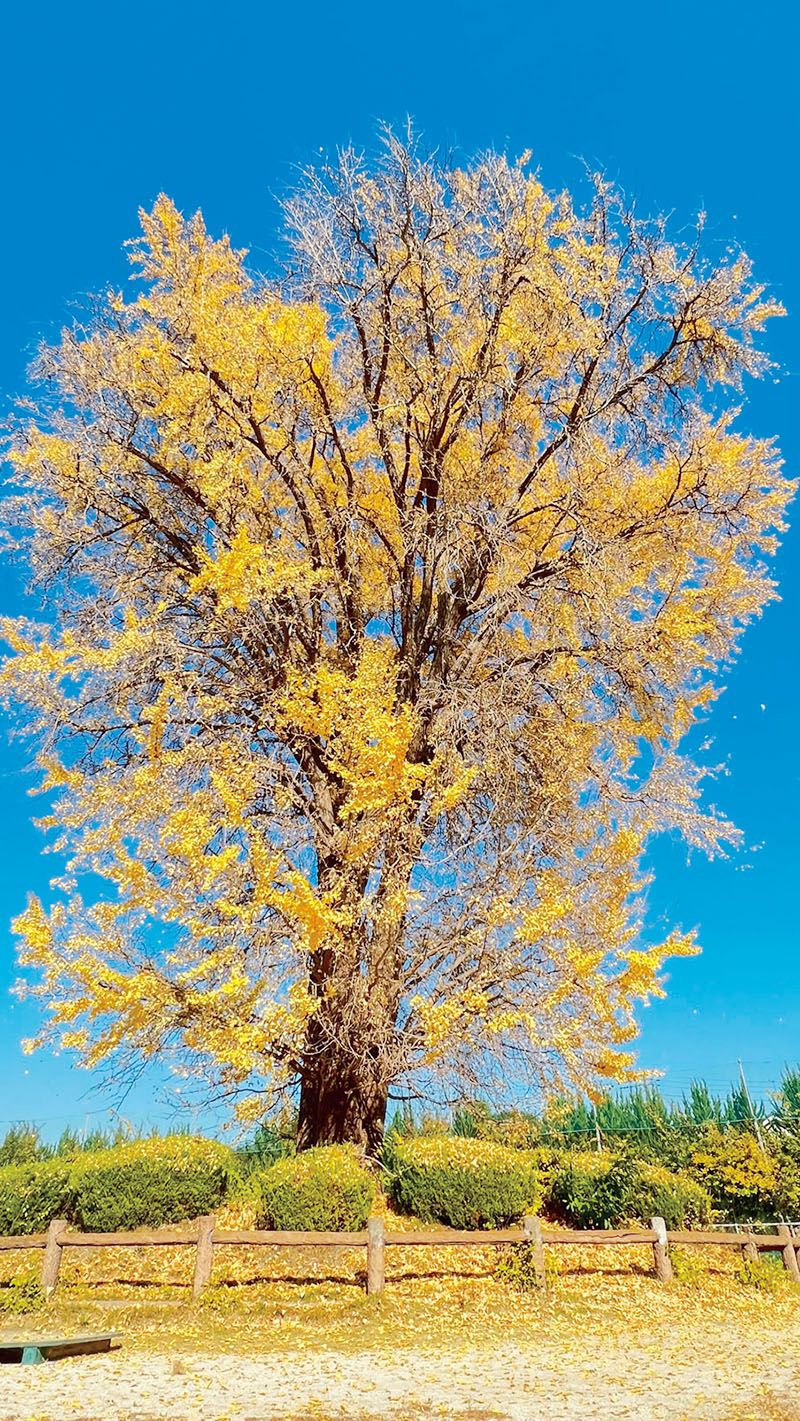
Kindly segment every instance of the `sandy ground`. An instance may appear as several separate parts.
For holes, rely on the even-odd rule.
[[[640,1332],[629,1346],[598,1334],[595,1348],[586,1334],[577,1349],[546,1342],[459,1351],[421,1348],[350,1353],[321,1350],[254,1357],[232,1354],[208,1357],[127,1351],[30,1367],[5,1366],[0,1373],[0,1417],[5,1421],[257,1421],[290,1418],[319,1421],[335,1418],[451,1418],[455,1421],[487,1421],[491,1417],[520,1421],[576,1421],[588,1418],[628,1418],[633,1421],[718,1421],[724,1418],[772,1418],[791,1421],[800,1416],[800,1323],[790,1329],[760,1330],[757,1350],[749,1351],[740,1328],[717,1328],[706,1334],[675,1332],[669,1339]]]
[[[124,1345],[113,1353],[32,1366],[0,1366],[0,1421],[378,1421],[593,1421],[800,1421],[800,1291],[780,1269],[768,1291],[744,1285],[739,1257],[719,1249],[693,1251],[699,1273],[664,1286],[655,1282],[650,1248],[588,1249],[550,1249],[557,1267],[546,1295],[520,1294],[494,1278],[498,1252],[491,1248],[396,1249],[387,1258],[387,1288],[379,1298],[365,1297],[363,1252],[287,1257],[285,1250],[219,1250],[211,1286],[200,1305],[191,1304],[191,1250],[130,1248],[66,1252],[57,1294],[47,1307],[29,1317],[4,1318],[0,1332],[29,1337],[120,1330]],[[41,1259],[0,1254],[0,1278],[35,1276]]]

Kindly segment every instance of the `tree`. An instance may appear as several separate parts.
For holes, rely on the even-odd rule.
[[[587,211],[546,193],[527,167],[490,154],[458,170],[389,138],[375,170],[349,152],[307,180],[286,207],[291,254],[283,281],[261,280],[238,252],[160,197],[131,253],[145,288],[133,301],[109,291],[37,364],[45,392],[39,413],[20,417],[11,452],[21,489],[7,515],[49,611],[42,626],[8,620],[4,688],[33,736],[55,806],[45,820],[72,865],[49,910],[34,899],[16,923],[32,991],[48,1005],[48,1035],[90,1065],[171,1056],[258,1115],[280,1090],[299,1090],[299,1143],[379,1140],[390,1085],[439,1071],[472,1084],[527,1075],[557,1089],[633,1078],[637,1004],[660,991],[664,956],[695,949],[677,929],[656,946],[643,934],[644,848],[651,834],[671,828],[713,853],[735,832],[699,802],[702,770],[677,746],[708,706],[741,632],[773,592],[764,569],[789,495],[772,444],[734,432],[730,390],[768,368],[752,337],[779,308],[762,297],[743,254],[713,264],[633,214],[600,178]]]

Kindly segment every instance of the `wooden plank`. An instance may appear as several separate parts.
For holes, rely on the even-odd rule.
[[[651,1220],[651,1225],[657,1241],[653,1244],[654,1259],[656,1275],[660,1282],[671,1282],[673,1275],[672,1265],[668,1251],[668,1240],[665,1222],[662,1216],[654,1216]]]
[[[456,1230],[416,1230],[405,1232],[390,1232],[385,1235],[385,1244],[393,1246],[480,1246],[503,1243],[518,1243],[523,1241],[525,1236],[523,1229],[495,1230]]]
[[[758,1235],[754,1234],[690,1231],[668,1231],[668,1242],[686,1246],[697,1245],[716,1245],[726,1247],[741,1248],[745,1242],[752,1242],[758,1250],[775,1249],[781,1248],[781,1238],[777,1235]]]
[[[198,1220],[198,1231],[197,1248],[193,1281],[193,1297],[195,1301],[199,1299],[204,1289],[210,1280],[213,1263],[214,1235],[216,1221],[213,1215],[208,1215]]]
[[[383,1292],[385,1280],[385,1230],[383,1218],[368,1218],[367,1269],[366,1291],[370,1295]]]
[[[37,1234],[35,1235],[24,1235],[0,1237],[0,1251],[7,1251],[19,1249],[42,1249],[46,1247],[47,1234]]]
[[[651,1245],[657,1241],[656,1234],[651,1230],[580,1230],[555,1232],[545,1230],[542,1235],[544,1244],[567,1244],[597,1246],[626,1246]]]
[[[66,1339],[60,1339],[53,1342],[40,1342],[36,1343],[46,1360],[57,1360],[64,1357],[95,1354],[109,1351],[114,1340],[122,1334],[116,1333],[89,1335]]]
[[[214,1237],[215,1245],[243,1245],[282,1247],[366,1247],[368,1240],[367,1230],[357,1232],[304,1232],[249,1230],[216,1230]]]
[[[386,1245],[429,1246],[483,1246],[492,1244],[517,1243],[524,1241],[526,1237],[524,1229],[492,1230],[415,1230],[404,1233],[386,1233]],[[553,1231],[542,1229],[542,1244],[558,1244],[627,1246],[653,1244],[656,1235],[650,1230],[634,1231],[620,1230]]]
[[[196,1227],[192,1232],[172,1230],[165,1230],[145,1232],[124,1232],[98,1233],[65,1232],[61,1241],[63,1247],[76,1248],[180,1246],[185,1245],[197,1246],[198,1234]]]

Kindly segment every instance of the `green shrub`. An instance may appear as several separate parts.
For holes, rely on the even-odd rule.
[[[29,1234],[44,1232],[53,1218],[70,1217],[69,1208],[71,1194],[69,1164],[55,1159],[0,1167],[0,1235]]]
[[[729,1219],[774,1218],[781,1206],[776,1196],[779,1185],[775,1162],[760,1146],[754,1135],[746,1130],[722,1130],[711,1124],[693,1149],[691,1157],[691,1171],[709,1193],[715,1206]]]
[[[0,1284],[0,1316],[25,1314],[36,1311],[44,1304],[45,1298],[40,1282],[35,1277],[19,1277]]]
[[[452,1137],[421,1137],[397,1142],[393,1148],[392,1194],[399,1209],[427,1221],[438,1220],[459,1228],[501,1227],[528,1212],[534,1213],[538,1205],[539,1181],[536,1160],[530,1153],[511,1149],[491,1141]]]
[[[243,1178],[255,1172],[262,1172],[280,1159],[293,1156],[296,1152],[296,1135],[297,1127],[296,1116],[285,1113],[277,1120],[266,1121],[259,1124],[251,1137],[244,1146],[236,1151],[237,1165]]]
[[[711,1221],[712,1213],[711,1202],[708,1192],[695,1180],[683,1173],[670,1171],[658,1165],[645,1163],[642,1167],[643,1187],[641,1216],[647,1223],[654,1216],[662,1216],[668,1229],[708,1225]]]
[[[365,1226],[375,1194],[375,1181],[352,1148],[340,1144],[305,1151],[294,1157],[278,1161],[268,1169],[251,1177],[259,1198],[258,1226],[289,1231],[319,1230],[324,1231],[357,1231]]]
[[[692,1288],[699,1288],[707,1275],[701,1258],[689,1251],[675,1247],[670,1247],[669,1254],[672,1265],[674,1278],[681,1285]]]
[[[502,1250],[495,1265],[494,1278],[519,1291],[526,1292],[537,1290],[540,1286],[535,1270],[533,1248],[530,1242],[524,1241]],[[544,1286],[551,1291],[558,1279],[560,1270],[559,1261],[551,1249],[545,1253],[544,1264]]]
[[[647,1222],[655,1215],[663,1217],[668,1229],[709,1222],[711,1207],[708,1193],[693,1179],[625,1155],[613,1155],[603,1152],[576,1153],[566,1156],[550,1179],[545,1207],[555,1216],[576,1228],[609,1228],[631,1221]]]
[[[743,1259],[737,1274],[741,1282],[762,1292],[774,1294],[784,1289],[788,1283],[788,1276],[784,1270],[779,1256],[769,1255],[755,1259]]]
[[[168,1224],[208,1213],[220,1204],[227,1191],[232,1164],[232,1153],[227,1147],[209,1140],[184,1136],[165,1136],[130,1142],[111,1149],[82,1155],[71,1164],[70,1181],[73,1195],[72,1216],[77,1224],[89,1231],[110,1231]]]
[[[531,1156],[536,1161],[541,1188],[543,1196],[547,1196],[550,1181],[562,1166],[564,1159],[564,1152],[547,1145],[539,1145],[531,1150]]]

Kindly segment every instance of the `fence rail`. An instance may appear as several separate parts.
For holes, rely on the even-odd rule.
[[[56,1288],[64,1248],[90,1249],[135,1247],[186,1246],[196,1249],[192,1296],[197,1300],[210,1280],[215,1249],[228,1246],[257,1246],[285,1248],[367,1248],[367,1293],[381,1292],[385,1284],[385,1247],[476,1246],[531,1243],[535,1277],[543,1287],[546,1281],[545,1246],[593,1246],[616,1247],[645,1246],[652,1248],[655,1276],[664,1283],[673,1277],[669,1247],[717,1246],[740,1250],[744,1258],[753,1261],[764,1251],[781,1251],[784,1266],[794,1281],[800,1283],[800,1267],[797,1257],[800,1241],[785,1224],[774,1234],[758,1234],[748,1231],[735,1234],[712,1231],[667,1231],[663,1218],[653,1217],[650,1229],[596,1230],[555,1230],[544,1227],[538,1217],[526,1217],[521,1228],[486,1230],[423,1229],[406,1232],[386,1231],[382,1219],[370,1219],[366,1230],[351,1232],[229,1230],[217,1228],[214,1216],[204,1216],[190,1229],[162,1229],[150,1231],[95,1233],[72,1231],[65,1220],[53,1220],[45,1234],[0,1237],[0,1251],[43,1249],[41,1284],[48,1299]]]

